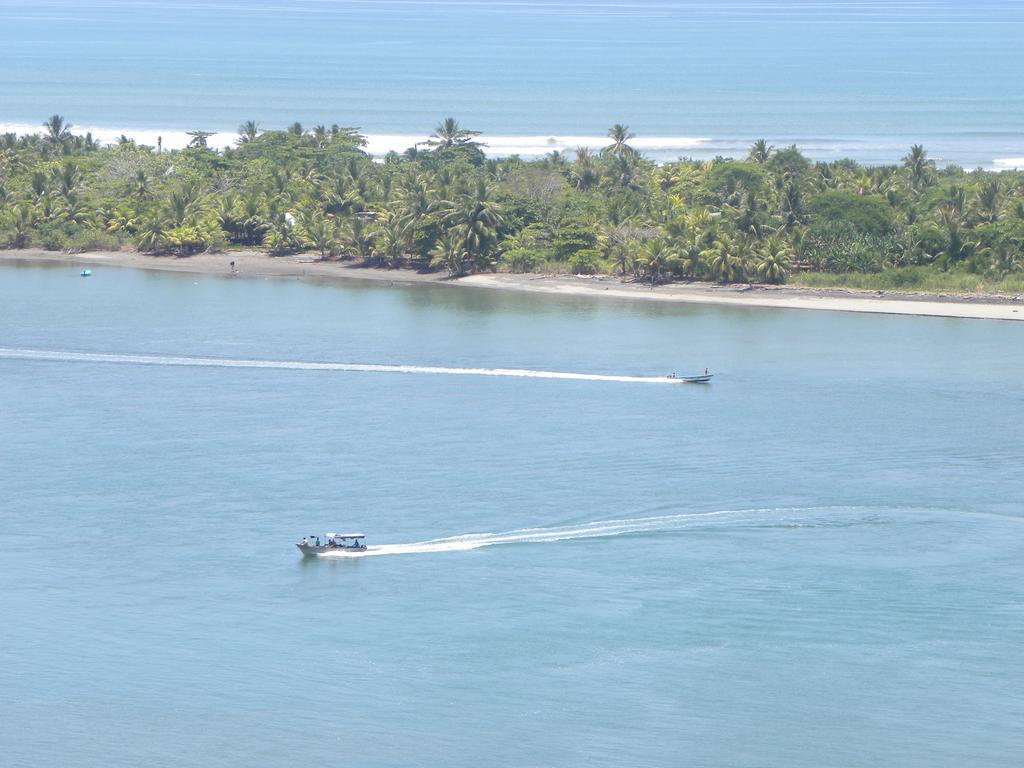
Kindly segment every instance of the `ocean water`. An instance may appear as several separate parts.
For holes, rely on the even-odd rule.
[[[1018,766],[1024,747],[1024,436],[1021,432],[1024,327],[1016,323],[638,303],[516,294],[452,287],[218,278],[100,268],[86,281],[71,267],[5,267],[0,272],[0,748],[3,765],[39,767],[358,765],[387,766]],[[376,550],[358,558],[302,559],[293,544],[305,534],[362,528]],[[718,374],[711,386],[514,375],[464,375],[463,368],[648,377],[707,367]]]
[[[294,122],[355,125],[371,136],[371,151],[401,150],[426,136],[444,115],[455,115],[466,126],[484,131],[492,153],[534,155],[582,144],[600,147],[609,124],[629,123],[651,157],[743,155],[753,140],[763,136],[776,145],[795,143],[817,160],[849,156],[870,163],[896,163],[913,143],[924,143],[939,162],[996,168],[1024,165],[1024,95],[1020,75],[1019,41],[1024,25],[1024,4],[1002,0],[622,0],[445,0],[173,0],[0,0],[0,71],[0,129],[33,130],[54,111],[109,142],[123,131],[153,144],[160,134],[168,147],[183,144],[186,130],[220,131],[214,145],[229,144],[239,123],[252,118],[271,129]]]

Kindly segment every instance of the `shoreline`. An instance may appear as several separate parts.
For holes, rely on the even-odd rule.
[[[762,137],[777,146],[795,145],[811,160],[827,162],[849,158],[866,166],[886,166],[918,140],[915,135],[896,137],[865,136],[860,141],[865,146],[858,148],[840,137],[825,142],[817,138],[782,133]],[[697,132],[693,135],[644,135],[631,139],[631,145],[657,164],[670,163],[684,158],[705,161],[720,157],[739,159],[745,156],[754,137],[739,133],[714,136]],[[607,144],[607,136],[599,132],[556,131],[543,133],[531,132],[504,134],[484,133],[482,149],[489,158],[506,158],[516,155],[528,160],[536,160],[556,150],[567,154],[582,145],[596,152]],[[155,147],[160,140],[164,151],[179,151],[186,147],[191,138],[186,127],[111,126],[86,121],[74,124],[74,135],[90,134],[103,145],[114,146],[122,135],[144,146]],[[1024,169],[1024,158],[1015,147],[991,147],[989,151],[964,155],[956,144],[947,140],[932,143],[939,167],[958,166],[995,172]],[[362,149],[373,158],[382,159],[390,152],[401,153],[429,139],[429,133],[419,130],[410,131],[382,130],[363,133],[366,143]],[[42,124],[34,119],[0,121],[0,134],[32,135],[40,133]],[[238,135],[236,127],[214,127],[208,138],[209,147],[218,150],[235,146]],[[266,130],[286,130],[286,126],[280,125]]]
[[[209,275],[232,276],[230,262],[236,262],[234,276],[244,278],[288,277],[339,280],[365,280],[403,284],[467,285],[480,288],[583,297],[601,297],[632,300],[683,303],[975,319],[1024,321],[1024,297],[1012,296],[869,291],[757,285],[720,285],[709,283],[672,283],[653,287],[647,283],[625,282],[613,276],[576,276],[568,275],[488,273],[452,279],[441,273],[420,274],[412,270],[366,267],[349,262],[321,261],[313,254],[272,257],[257,251],[235,251],[215,254],[203,253],[187,257],[150,256],[133,251],[92,252],[73,254],[35,249],[0,250],[1,264],[35,264],[101,266]]]

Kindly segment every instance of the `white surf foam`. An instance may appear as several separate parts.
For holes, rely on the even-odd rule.
[[[647,384],[677,384],[680,380],[662,376],[645,376],[611,375],[520,369],[488,368],[465,368],[432,366],[267,360],[97,353],[0,347],[0,358],[60,362],[74,362],[169,366],[266,369],[421,374],[552,379]]]
[[[597,152],[611,142],[606,136],[570,135],[548,135],[502,136],[483,135],[477,138],[484,144],[483,149],[488,156],[501,157],[516,155],[526,158],[541,157],[554,151],[571,153],[581,146]],[[663,137],[640,137],[629,140],[630,145],[642,152],[662,155],[681,154],[694,150],[709,142],[709,139],[697,137],[667,136]],[[400,134],[369,134],[367,138],[366,152],[375,156],[382,156],[392,151],[400,153],[413,146],[421,145],[430,138],[426,135]]]
[[[1003,170],[1015,170],[1024,168],[1024,157],[1013,157],[1009,158],[998,158],[993,161],[992,166],[994,170],[1002,171]]]
[[[481,135],[479,139],[486,154],[493,157],[521,156],[525,158],[541,157],[553,151],[571,152],[580,146],[596,151],[611,143],[607,136],[567,135]],[[103,144],[115,144],[122,135],[143,145],[155,147],[160,138],[164,149],[180,149],[186,147],[191,138],[184,129],[118,128],[74,124],[71,131],[77,135],[91,133],[94,139]],[[666,136],[662,137],[640,137],[630,140],[631,146],[640,151],[664,155],[682,154],[699,148],[711,140],[697,137]],[[366,135],[367,144],[364,149],[373,157],[382,157],[392,151],[401,153],[412,147],[423,144],[431,138],[426,134],[406,134],[383,133]],[[219,130],[207,138],[207,145],[217,149],[235,145],[238,133],[228,130]],[[0,123],[0,133],[32,134],[44,131],[43,126],[24,123]]]

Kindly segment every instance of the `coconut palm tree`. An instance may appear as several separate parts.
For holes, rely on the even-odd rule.
[[[1000,219],[1002,204],[1002,188],[998,178],[993,178],[988,180],[983,184],[978,193],[979,220],[986,223],[994,223]]]
[[[614,124],[608,131],[607,136],[612,139],[612,143],[602,149],[602,153],[614,157],[619,157],[636,154],[636,150],[627,143],[630,139],[635,138],[635,134],[630,132],[629,127],[621,124]]]
[[[748,160],[760,164],[765,164],[769,159],[775,147],[769,145],[766,140],[762,138],[754,142],[748,154]]]
[[[148,197],[149,193],[149,187],[150,181],[144,169],[138,169],[129,184],[129,193],[138,200],[142,200]]]
[[[758,279],[765,283],[780,284],[785,282],[791,267],[792,257],[792,251],[783,241],[777,238],[769,238],[765,242],[759,254],[755,268]]]
[[[53,188],[55,192],[65,198],[67,198],[77,190],[82,179],[82,172],[79,166],[72,162],[66,162],[59,168],[53,169],[52,174]]]
[[[788,232],[807,222],[807,214],[800,185],[791,179],[783,189],[780,199],[779,214],[782,228]]]
[[[248,120],[240,125],[238,131],[239,135],[235,142],[240,145],[251,143],[255,141],[260,132],[259,126],[257,122],[252,120]]]
[[[600,180],[600,172],[593,154],[588,147],[578,147],[575,151],[575,160],[570,171],[570,181],[576,189],[585,192],[596,186]]]
[[[926,151],[922,145],[913,145],[909,153],[903,158],[904,166],[909,172],[911,185],[914,190],[921,190],[929,181],[935,168],[934,162],[929,159]]]
[[[42,124],[46,130],[45,140],[50,144],[64,146],[73,137],[70,131],[72,124],[65,121],[63,117],[58,114],[54,114]]]
[[[701,253],[701,257],[706,260],[711,277],[718,282],[723,283],[739,282],[746,279],[747,269],[746,258],[748,251],[743,241],[734,241],[722,236],[712,246]]]
[[[194,183],[188,183],[171,191],[167,200],[166,212],[172,226],[182,226],[192,222],[201,212],[201,191],[198,185]]]
[[[465,237],[460,233],[454,230],[444,233],[432,251],[431,267],[446,269],[450,277],[457,277],[465,274],[470,259],[465,247]]]
[[[952,185],[948,191],[945,200],[940,208],[940,213],[944,214],[945,219],[948,221],[954,220],[961,223],[964,222],[967,198],[965,189],[961,186],[957,185]]]
[[[374,242],[377,236],[377,232],[360,217],[353,215],[348,218],[342,230],[342,245],[349,251],[365,261],[372,257]]]
[[[12,248],[19,249],[25,248],[30,244],[32,231],[35,225],[34,213],[31,206],[27,204],[22,204],[15,207],[9,221],[9,228],[7,234],[7,245]]]
[[[321,259],[337,254],[340,245],[336,223],[331,217],[322,216],[309,217],[304,220],[303,228],[305,236],[306,244],[319,252]]]
[[[993,248],[991,256],[991,264],[987,272],[992,276],[1001,279],[1012,273],[1024,270],[1024,257],[1017,248],[1010,244],[1003,242]]]
[[[676,254],[664,238],[659,237],[646,241],[641,248],[639,263],[643,271],[653,285],[660,283],[672,270],[676,260]]]
[[[946,226],[943,232],[943,249],[942,254],[946,266],[965,261],[979,251],[979,243],[969,239],[958,219],[947,218],[945,222]]]
[[[439,150],[457,146],[476,146],[479,144],[474,141],[474,137],[479,136],[481,132],[463,129],[454,117],[446,117],[434,130],[429,139],[424,143]]]
[[[207,141],[214,133],[212,132],[196,130],[198,131],[189,131],[185,133],[190,137],[187,147],[194,148],[204,149],[208,148]]]
[[[484,180],[479,180],[475,188],[447,206],[447,210],[442,219],[443,224],[458,231],[463,239],[463,249],[474,264],[479,265],[486,259],[497,243],[497,229],[503,225],[503,210],[491,197],[491,190]]]
[[[136,244],[140,251],[151,253],[159,253],[165,250],[168,244],[168,232],[173,226],[163,213],[156,213],[144,220],[137,233]]]

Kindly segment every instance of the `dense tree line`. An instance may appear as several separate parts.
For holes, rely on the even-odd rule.
[[[0,135],[0,246],[76,250],[131,246],[152,254],[185,256],[206,250],[260,246],[273,256],[309,250],[325,258],[356,259],[380,266],[446,270],[454,275],[493,269],[617,274],[657,282],[678,279],[782,283],[795,272],[876,273],[910,267],[970,273],[998,279],[1024,271],[1024,173],[937,168],[920,145],[912,147],[900,164],[868,168],[849,160],[813,164],[794,147],[776,149],[758,140],[745,158],[655,164],[633,149],[627,126],[612,126],[606,148],[553,154],[536,160],[486,158],[477,134],[446,118],[425,144],[375,161],[363,151],[364,139],[355,130],[336,126],[264,131],[253,121],[242,124],[234,146],[219,152],[207,147],[208,132],[192,131],[190,146],[177,152],[139,145],[125,137],[110,147],[72,133],[71,126],[56,114],[34,136]]]

